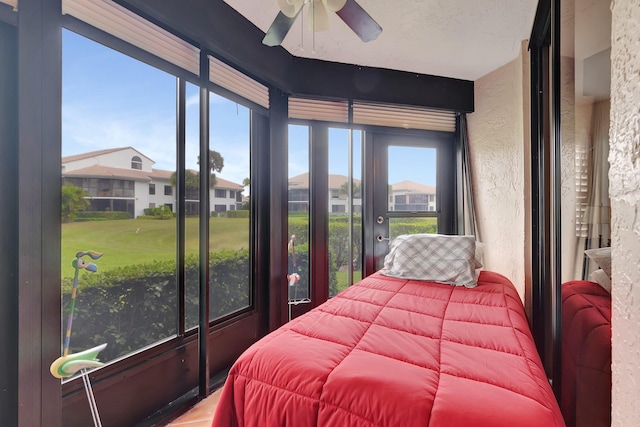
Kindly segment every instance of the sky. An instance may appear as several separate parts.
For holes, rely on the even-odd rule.
[[[98,150],[131,146],[156,162],[154,168],[175,171],[176,105],[176,77],[67,30],[63,30],[62,149],[63,156]],[[210,93],[210,149],[218,151],[224,159],[224,169],[216,176],[240,184],[250,175],[249,142],[249,109],[215,94]],[[389,183],[407,180],[435,186],[435,149],[394,147],[389,153]],[[187,168],[197,169],[199,129],[199,96],[197,86],[187,83],[186,135]],[[309,171],[309,134],[307,126],[293,126],[289,127],[289,177]],[[329,135],[329,173],[348,175],[348,131],[344,129],[331,129]],[[361,180],[361,131],[353,131],[354,160],[353,177]]]

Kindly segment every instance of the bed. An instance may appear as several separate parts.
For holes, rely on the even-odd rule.
[[[536,350],[518,293],[507,278],[495,272],[482,271],[478,273],[477,247],[472,236],[412,236],[395,239],[385,260],[385,268],[364,279],[302,316],[291,321],[254,344],[234,364],[225,383],[213,422],[214,427],[247,426],[412,426],[447,427],[490,426],[502,427],[565,426]]]
[[[602,427],[611,425],[611,389],[612,385],[611,366],[611,296],[606,286],[592,281],[580,280],[567,282],[562,285],[562,308],[563,312],[562,327],[563,331],[562,354],[561,408],[568,427]]]

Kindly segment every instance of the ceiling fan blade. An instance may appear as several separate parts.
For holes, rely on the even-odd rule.
[[[297,13],[291,18],[287,17],[283,12],[279,12],[264,37],[262,43],[268,46],[279,46],[282,42],[293,25],[298,15],[302,9],[299,9]]]
[[[377,38],[382,31],[382,29],[378,23],[354,0],[347,0],[343,8],[335,13],[365,42],[371,41]]]

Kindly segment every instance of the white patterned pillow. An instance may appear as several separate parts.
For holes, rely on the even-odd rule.
[[[391,242],[389,252],[385,258],[384,267],[381,273],[389,276],[410,279],[439,282],[458,286],[475,287],[477,283],[475,271],[476,264],[475,255],[475,236],[449,236],[433,234],[412,234],[410,235],[400,235]]]

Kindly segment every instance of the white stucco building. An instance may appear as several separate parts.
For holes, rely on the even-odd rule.
[[[89,209],[96,211],[124,211],[135,217],[144,214],[144,209],[167,206],[175,213],[176,207],[176,190],[171,183],[172,171],[162,170],[153,168],[155,162],[133,147],[123,147],[83,153],[62,158],[62,171],[63,183],[68,182],[88,192],[91,204]],[[216,214],[238,209],[242,203],[243,186],[217,177],[216,184],[210,191],[210,210]],[[199,201],[197,191],[187,191],[187,212],[193,211],[197,212]]]

